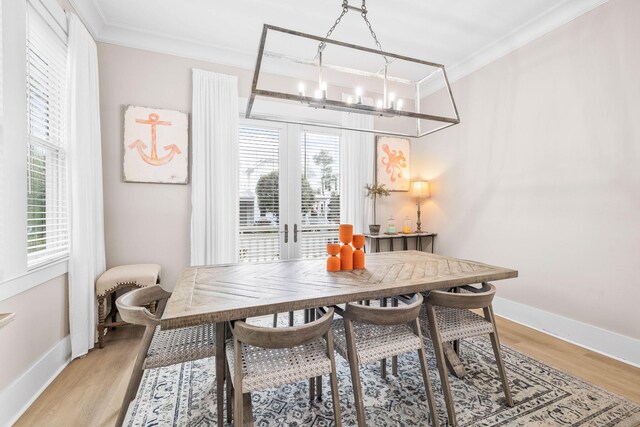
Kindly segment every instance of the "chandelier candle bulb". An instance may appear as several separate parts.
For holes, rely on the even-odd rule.
[[[404,100],[400,99],[397,101],[396,110],[402,110],[403,105],[403,101]]]
[[[319,99],[321,99],[322,95],[320,90],[318,89],[316,89],[314,93],[314,98]]]
[[[389,94],[388,99],[388,108],[393,109],[394,109],[395,99],[395,95],[393,92]]]
[[[358,104],[362,104],[362,89],[359,87],[357,87],[355,91],[356,97],[356,103]]]
[[[378,109],[382,109],[383,107],[383,101],[379,99],[378,101],[377,99],[376,106]]]
[[[352,104],[353,102],[353,98],[350,96],[348,96],[346,101],[348,105],[349,104]]]
[[[298,92],[299,96],[304,97],[305,95],[305,85],[303,83],[299,83],[298,88]]]
[[[327,84],[326,82],[322,82],[320,86],[320,88],[322,99],[326,99],[327,97]]]

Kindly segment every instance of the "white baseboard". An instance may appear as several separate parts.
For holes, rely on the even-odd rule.
[[[59,374],[68,364],[71,360],[71,349],[70,336],[67,336],[52,348],[39,360],[31,366],[28,370],[5,389],[0,391],[0,426],[11,426],[29,407],[46,388]]]
[[[493,303],[495,313],[500,316],[585,348],[636,367],[640,367],[640,340],[629,337],[594,326],[507,299],[496,297]]]

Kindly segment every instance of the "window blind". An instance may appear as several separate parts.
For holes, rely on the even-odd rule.
[[[304,258],[326,257],[326,243],[338,243],[340,216],[339,172],[340,166],[340,137],[335,134],[303,131],[301,135],[302,187],[302,198],[301,255]]]
[[[279,224],[280,220],[279,177],[279,147],[280,135],[278,129],[241,126],[239,130],[239,213],[239,262],[271,261],[280,259]]]
[[[66,84],[66,74],[67,52],[65,43],[39,13],[29,5],[27,12],[27,116],[28,131],[27,154],[27,259],[30,268],[68,255],[69,239],[65,140]]]

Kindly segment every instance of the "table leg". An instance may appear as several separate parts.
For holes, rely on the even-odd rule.
[[[380,251],[380,239],[375,239],[376,243],[376,252],[379,253]]]
[[[216,382],[217,404],[217,424],[220,426],[224,425],[224,398],[225,364],[225,323],[216,323]]]
[[[394,250],[394,242],[393,244],[394,239],[392,238],[389,239],[390,247],[390,251],[393,252]]]
[[[435,236],[432,235],[431,238],[431,252],[433,255],[434,251],[434,248],[435,244],[434,240]]]
[[[315,377],[309,379],[309,400],[312,401],[315,399]],[[311,322],[315,320],[315,310],[313,309],[309,309],[308,317],[308,321]]]
[[[403,236],[403,248],[405,251],[408,250],[408,238],[405,236]]]
[[[387,374],[387,360],[388,359],[385,358],[381,359],[381,375],[383,379],[386,378]],[[382,298],[380,301],[380,306],[383,307],[387,307],[387,298]]]
[[[444,353],[448,368],[451,373],[458,378],[463,378],[466,372],[464,366],[461,361],[458,355],[450,343],[446,342],[442,344],[442,349]]]
[[[416,246],[416,250],[422,251],[423,249],[423,247],[422,236],[417,236]]]
[[[397,377],[398,369],[398,356],[396,356],[398,355],[392,356],[392,374]],[[398,300],[396,299],[392,299],[392,307],[398,307]]]

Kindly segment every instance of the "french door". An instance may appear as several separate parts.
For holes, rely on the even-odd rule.
[[[340,162],[340,133],[292,125],[280,126],[247,121],[241,123],[239,134],[239,262],[250,262],[321,257],[325,256],[327,243],[338,242],[338,228],[340,220],[339,170]]]

